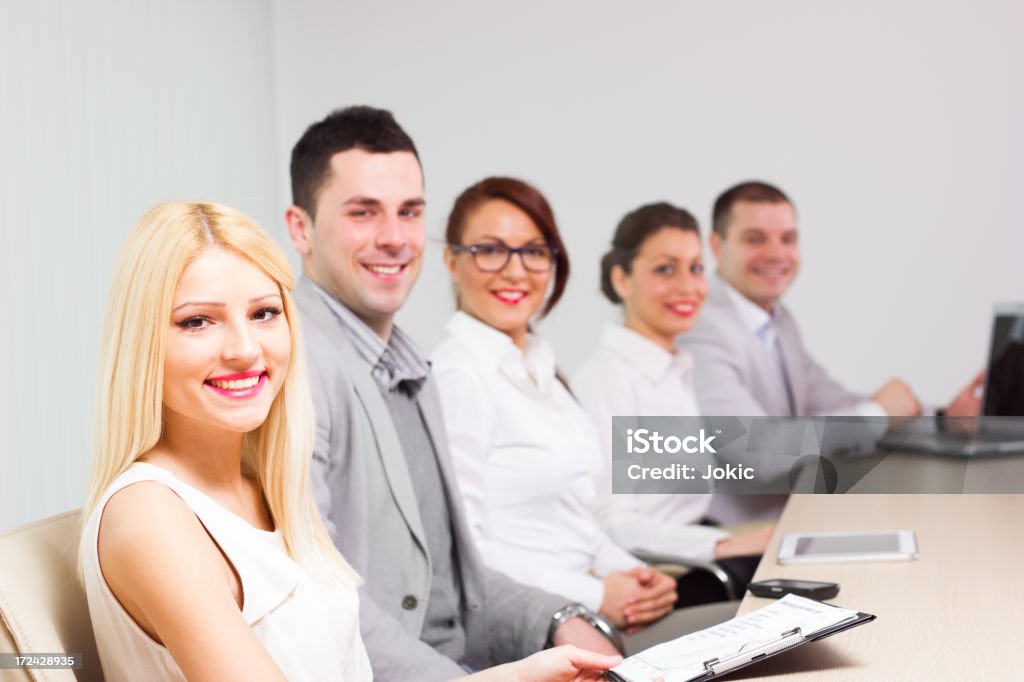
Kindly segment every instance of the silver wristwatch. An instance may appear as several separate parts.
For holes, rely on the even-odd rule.
[[[580,617],[601,633],[618,651],[623,652],[623,645],[620,632],[599,614],[593,612],[582,604],[573,603],[562,607],[553,614],[549,628],[547,641],[549,646],[553,646],[555,633],[562,625],[573,618]]]

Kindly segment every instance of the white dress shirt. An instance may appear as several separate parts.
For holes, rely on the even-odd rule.
[[[629,549],[706,560],[713,559],[715,545],[729,534],[719,529],[695,524],[705,515],[713,499],[711,495],[679,494],[611,494],[610,469],[612,458],[612,416],[696,416],[700,414],[694,388],[692,356],[683,349],[670,353],[652,341],[619,324],[610,324],[604,329],[598,349],[573,378],[572,387],[578,399],[597,427],[604,454],[606,474],[598,518],[610,537]]]
[[[555,374],[555,359],[549,343],[528,334],[525,352],[514,345],[509,336],[460,311],[447,324],[448,335],[432,355],[433,371],[441,396],[453,464],[471,530],[486,563],[516,580],[599,610],[603,598],[603,577],[614,571],[631,569],[641,563],[612,541],[599,526],[594,515],[598,481],[603,477],[603,457],[593,424]]]
[[[778,339],[778,334],[774,324],[775,310],[771,314],[747,298],[722,279],[724,290],[735,308],[744,325],[756,336],[762,347],[779,369],[783,380],[786,384],[790,398],[791,414],[795,412],[792,405],[792,391],[788,384],[789,380]],[[830,411],[828,416],[887,417],[887,414],[880,404],[870,399],[864,399],[842,414]]]

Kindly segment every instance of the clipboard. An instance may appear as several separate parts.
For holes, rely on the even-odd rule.
[[[818,641],[875,620],[875,615],[857,612],[855,617],[805,635],[799,627],[780,633],[778,637],[767,641],[760,641],[748,649],[744,647],[730,656],[715,658],[704,661],[705,673],[689,678],[685,682],[705,682],[718,679],[734,671],[756,664],[761,661],[810,642]],[[604,673],[605,679],[615,682],[635,682],[630,678],[624,677],[612,671],[608,671]]]

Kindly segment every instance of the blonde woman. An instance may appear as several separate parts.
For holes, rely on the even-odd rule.
[[[308,469],[313,440],[313,415],[296,317],[291,298],[292,276],[282,252],[262,229],[238,211],[212,203],[165,203],[142,217],[122,251],[110,296],[100,381],[93,476],[79,558],[106,680],[370,680],[373,675],[358,631],[358,577],[333,547],[311,500]],[[564,680],[597,678],[583,668],[614,666],[616,659],[563,647],[481,674],[480,679]]]

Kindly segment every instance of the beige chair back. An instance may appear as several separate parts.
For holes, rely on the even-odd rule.
[[[0,652],[83,654],[83,670],[56,669],[0,670],[0,678],[5,682],[102,682],[102,673],[90,622],[84,590],[77,576],[77,550],[79,538],[79,510],[48,518],[0,535]]]

